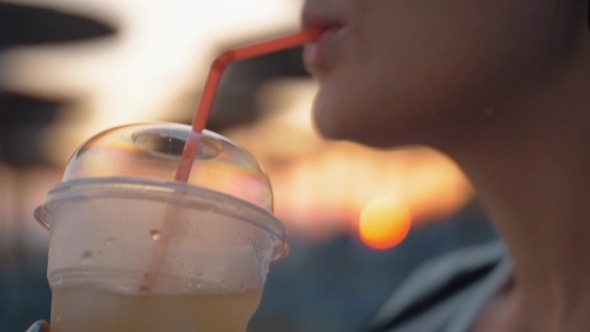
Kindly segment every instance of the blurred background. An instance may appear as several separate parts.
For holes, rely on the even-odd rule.
[[[60,181],[63,169],[77,145],[103,129],[132,122],[167,121],[190,123],[211,60],[224,48],[297,30],[301,0],[9,0],[0,0],[0,331],[23,331],[38,318],[49,319],[51,293],[46,279],[48,232],[33,219],[33,211],[49,188]],[[250,332],[274,331],[337,332],[355,331],[391,294],[402,280],[419,264],[453,249],[492,240],[496,237],[467,180],[453,162],[437,152],[417,146],[391,151],[373,150],[347,142],[325,142],[315,133],[309,112],[317,86],[302,68],[300,48],[232,64],[223,78],[208,128],[226,135],[248,149],[267,170],[275,193],[276,214],[288,227],[291,255],[272,266],[260,309],[250,323]]]

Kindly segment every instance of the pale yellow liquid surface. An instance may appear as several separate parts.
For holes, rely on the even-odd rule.
[[[165,295],[131,296],[122,295],[86,286],[53,289],[51,317],[51,332],[196,332],[244,332],[251,317],[258,307],[263,290],[254,290],[236,293],[209,295]]]

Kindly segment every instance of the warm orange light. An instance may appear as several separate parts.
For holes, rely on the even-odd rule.
[[[313,98],[317,92],[317,84],[307,80],[292,79],[269,82],[260,92],[260,105],[265,116],[256,123],[233,128],[222,133],[241,145],[254,156],[265,168],[273,185],[275,215],[285,223],[290,232],[320,241],[342,235],[359,234],[359,217],[368,203],[378,195],[389,194],[394,205],[404,204],[411,213],[411,224],[423,225],[450,217],[466,206],[473,198],[473,190],[469,182],[455,163],[451,159],[437,151],[423,147],[412,147],[387,151],[375,150],[349,142],[331,142],[323,140],[315,133],[311,121],[310,111],[313,107]],[[388,236],[384,243],[370,240],[376,236],[362,235],[367,239],[366,243],[378,243],[370,246],[387,248],[397,244]],[[399,222],[399,217],[391,219],[383,217],[384,223]],[[364,234],[368,234],[367,226],[362,226]],[[367,225],[373,222],[363,221]]]
[[[365,206],[361,214],[359,224],[359,232],[361,240],[368,246],[375,249],[387,249],[395,246],[401,242],[405,238],[409,231],[411,223],[411,217],[410,210],[406,203],[392,195],[382,195],[374,198]]]

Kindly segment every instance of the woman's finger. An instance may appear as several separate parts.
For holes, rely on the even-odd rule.
[[[36,322],[25,332],[50,332],[50,328],[48,323],[44,321],[40,320]]]

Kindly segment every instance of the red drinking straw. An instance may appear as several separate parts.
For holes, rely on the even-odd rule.
[[[300,32],[270,40],[252,44],[225,51],[214,60],[212,64],[192,122],[192,132],[187,139],[176,175],[175,180],[179,182],[187,183],[189,178],[193,163],[198,151],[200,134],[204,128],[210,113],[221,77],[225,68],[233,62],[299,46],[306,43],[318,40],[326,29],[322,28],[312,28]],[[166,212],[160,233],[160,239],[156,242],[152,256],[139,288],[140,292],[149,292],[155,285],[174,226],[178,212],[178,208],[168,208]],[[176,190],[173,194],[172,200],[179,198],[184,192]]]

